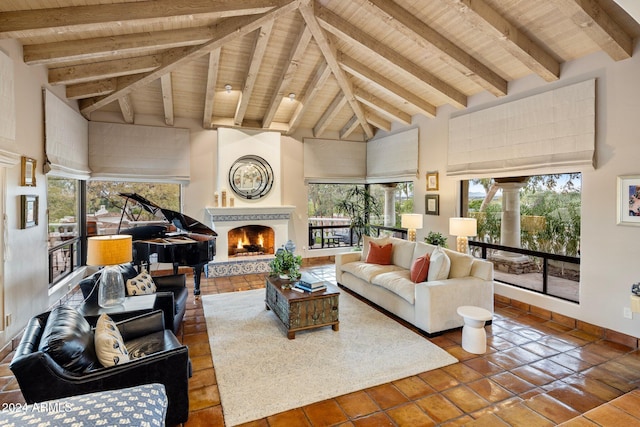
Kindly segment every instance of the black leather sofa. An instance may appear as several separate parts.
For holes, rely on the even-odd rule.
[[[172,332],[164,327],[163,313],[159,310],[116,323],[132,360],[112,367],[103,367],[96,356],[93,341],[94,332],[86,320],[73,308],[66,306],[59,306],[50,312],[43,313],[30,320],[10,365],[24,397],[29,404],[94,392],[119,389],[146,384],[159,383],[164,385],[168,399],[166,425],[171,426],[186,422],[189,414],[188,383],[191,371],[188,348],[180,343]]]
[[[185,313],[189,293],[186,284],[186,274],[175,274],[177,275],[153,276],[153,280],[157,288],[155,305],[154,309],[163,310],[165,326],[177,334]],[[97,283],[101,275],[101,270],[81,280],[79,284],[81,290],[86,304],[97,305],[98,291]],[[119,266],[125,285],[127,280],[136,277],[139,273],[131,262]]]

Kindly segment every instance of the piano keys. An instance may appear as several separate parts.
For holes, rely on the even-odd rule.
[[[158,263],[171,263],[175,274],[180,266],[189,266],[193,268],[194,282],[194,295],[198,298],[200,294],[201,275],[205,265],[214,258],[216,249],[215,242],[216,232],[198,221],[181,213],[159,207],[158,205],[135,193],[119,193],[128,200],[133,200],[149,212],[167,221],[167,225],[163,227],[153,226],[140,227],[119,231],[123,234],[131,234],[133,238],[133,265],[149,267],[151,254],[157,254]],[[170,224],[176,228],[176,232],[169,232]]]

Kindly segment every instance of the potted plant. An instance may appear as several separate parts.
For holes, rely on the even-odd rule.
[[[335,208],[341,213],[349,217],[351,221],[350,226],[356,238],[356,246],[360,247],[363,235],[370,235],[371,225],[370,227],[369,216],[381,216],[381,210],[377,200],[371,195],[367,189],[361,186],[355,186],[349,190],[343,199],[338,201]]]
[[[424,239],[425,243],[428,243],[433,245],[440,246],[446,248],[448,247],[447,239],[442,233],[438,232],[430,231]]]
[[[275,257],[269,264],[271,271],[271,275],[278,275],[284,279],[297,280],[300,276],[300,270],[302,262],[302,257],[291,252],[282,247],[276,251]]]

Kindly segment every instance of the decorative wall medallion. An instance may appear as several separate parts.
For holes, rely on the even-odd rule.
[[[258,199],[265,196],[272,188],[274,178],[273,171],[268,162],[259,156],[251,155],[247,155],[241,157],[234,162],[229,171],[229,183],[232,190],[240,197],[246,199]]]

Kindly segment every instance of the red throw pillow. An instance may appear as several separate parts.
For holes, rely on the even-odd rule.
[[[392,248],[392,242],[382,246],[370,241],[369,244],[369,248],[366,260],[366,263],[378,264],[383,265],[387,265],[391,264]]]
[[[418,283],[426,281],[428,274],[430,262],[430,254],[425,254],[414,261],[411,267],[410,272],[411,282]]]

